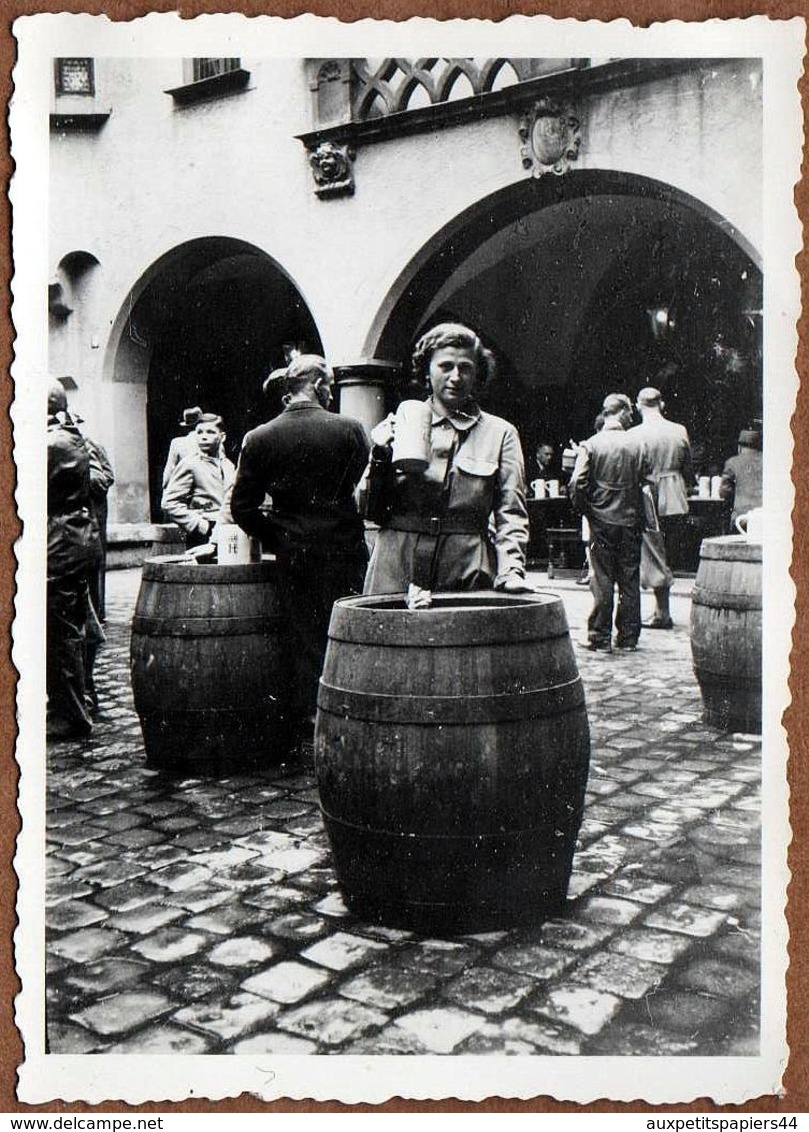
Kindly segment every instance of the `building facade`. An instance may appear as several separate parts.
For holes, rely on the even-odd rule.
[[[738,430],[762,415],[762,66],[757,59],[262,59],[54,59],[50,159],[50,371],[75,381],[72,402],[110,453],[117,474],[109,515],[118,527],[158,520],[161,466],[184,407],[195,404],[223,415],[234,455],[244,432],[275,410],[262,398],[261,380],[295,348],[323,352],[337,370],[340,409],[371,426],[403,395],[412,394],[408,356],[417,333],[445,317],[468,321],[496,353],[500,372],[487,403],[518,426],[527,451],[541,438],[557,445],[587,435],[605,392],[660,385],[672,416],[689,426],[699,468],[709,472],[734,451]]]

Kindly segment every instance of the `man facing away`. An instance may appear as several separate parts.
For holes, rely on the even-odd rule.
[[[674,628],[670,610],[670,591],[674,577],[669,565],[671,548],[678,537],[688,512],[688,491],[693,483],[692,459],[688,433],[683,425],[670,421],[663,416],[664,404],[660,390],[647,386],[638,393],[636,404],[643,420],[631,431],[643,447],[649,467],[649,480],[654,493],[660,530],[646,529],[643,534],[641,575],[644,586],[651,586],[655,596],[655,610],[651,619],[643,627],[664,630]]]
[[[740,432],[738,440],[738,453],[726,461],[722,475],[721,492],[722,498],[732,502],[732,520],[749,511],[762,506],[763,496],[763,468],[762,437],[760,432],[754,429],[745,429]]]
[[[89,577],[100,551],[97,527],[91,511],[91,463],[84,439],[68,417],[66,396],[62,385],[55,383],[49,388],[47,427],[47,582],[46,638],[47,737],[54,739],[80,738],[90,734],[92,727],[87,701],[86,664],[85,648],[88,616],[90,612]]]
[[[277,558],[281,596],[289,619],[290,655],[294,684],[290,692],[289,719],[301,738],[309,738],[313,727],[318,682],[326,648],[332,604],[340,597],[362,593],[367,557],[363,525],[354,501],[353,492],[364,471],[370,451],[361,423],[327,411],[332,401],[333,373],[319,355],[299,355],[288,365],[284,412],[246,435],[230,501],[232,519],[250,535],[258,538]],[[267,495],[272,498],[272,510],[261,509]]]
[[[114,471],[105,449],[81,431],[84,422],[82,417],[74,412],[67,414],[77,435],[81,436],[90,462],[90,512],[95,522],[99,539],[98,550],[91,563],[89,578],[89,604],[85,632],[85,697],[89,714],[94,715],[99,711],[99,701],[94,679],[94,670],[97,653],[106,640],[102,624],[106,619],[106,555],[107,539],[108,493],[115,480]]]
[[[644,471],[641,447],[625,430],[632,422],[632,403],[624,394],[610,394],[605,398],[602,411],[604,419],[602,429],[580,445],[569,487],[572,502],[588,519],[590,530],[590,587],[594,602],[588,621],[588,648],[592,651],[610,652],[614,602],[614,588],[618,586],[618,606],[615,618],[616,648],[630,650],[636,649],[641,628],[640,607],[640,554],[643,517],[641,487]]]

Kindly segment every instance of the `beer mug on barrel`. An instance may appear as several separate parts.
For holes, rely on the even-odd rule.
[[[392,462],[397,471],[412,472],[426,470],[430,462],[430,437],[432,418],[432,410],[428,401],[403,400],[396,410],[392,454]]]
[[[534,499],[544,499],[546,491],[546,483],[545,479],[539,478],[531,482],[530,486]]]
[[[763,541],[764,525],[764,512],[762,508],[755,508],[745,514],[738,515],[735,520],[735,525],[740,534],[744,535],[749,543],[760,543]]]
[[[260,544],[235,524],[217,524],[215,532],[217,551],[217,560],[220,565],[243,565],[260,560]]]

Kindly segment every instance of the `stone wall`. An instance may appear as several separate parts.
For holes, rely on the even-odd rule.
[[[183,83],[182,59],[97,59],[97,101],[111,109],[107,122],[95,131],[57,130],[51,134],[50,261],[54,280],[62,279],[73,312],[51,318],[51,372],[72,374],[80,387],[73,398],[94,436],[108,447],[119,477],[111,498],[111,518],[128,523],[146,520],[146,388],[150,343],[128,316],[142,290],[172,251],[191,240],[227,237],[264,251],[290,278],[311,312],[331,362],[348,365],[374,353],[385,310],[432,247],[466,210],[530,176],[521,164],[518,113],[360,147],[354,165],[355,195],[318,200],[303,145],[295,136],[313,129],[311,97],[301,59],[242,59],[251,77],[245,89],[208,102],[180,107],[167,91]],[[576,169],[621,171],[670,184],[715,214],[750,250],[761,246],[761,70],[756,60],[697,65],[691,73],[587,97],[582,107],[582,147]],[[80,272],[65,270],[75,252],[87,253]]]

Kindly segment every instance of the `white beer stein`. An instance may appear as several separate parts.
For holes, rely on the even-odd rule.
[[[764,512],[762,508],[755,508],[745,514],[738,515],[735,520],[735,526],[740,533],[745,536],[748,542],[759,543],[763,542],[764,526]]]
[[[395,415],[394,434],[392,450],[392,463],[398,471],[424,471],[429,466],[431,453],[430,442],[432,415],[430,403],[414,400],[404,400],[399,404]]]
[[[555,499],[560,497],[560,485],[558,479],[552,479],[547,481],[548,497]]]
[[[698,482],[698,497],[701,499],[709,499],[711,495],[711,476],[700,476]]]
[[[540,478],[531,482],[530,486],[535,499],[541,499],[545,498],[546,486],[546,481]]]
[[[236,524],[218,524],[216,530],[217,560],[219,565],[243,565],[259,559],[255,552],[254,540]]]

